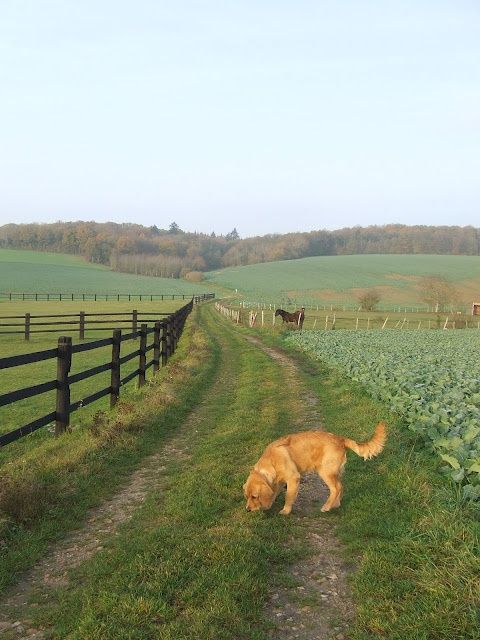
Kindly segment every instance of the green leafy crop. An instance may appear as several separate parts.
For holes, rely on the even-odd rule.
[[[373,397],[387,404],[389,408],[403,417],[411,430],[421,435],[428,447],[442,459],[442,471],[462,486],[463,496],[472,499],[480,499],[480,331],[400,331],[390,330],[376,331],[346,330],[296,333],[288,337],[287,341],[317,358],[339,367],[353,379],[363,384]]]

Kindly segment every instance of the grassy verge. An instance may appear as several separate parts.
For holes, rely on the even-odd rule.
[[[37,622],[50,625],[55,621],[54,637],[99,639],[122,638],[203,639],[259,640],[267,637],[262,618],[263,605],[274,567],[285,562],[296,550],[292,547],[287,551],[283,543],[291,531],[292,521],[270,514],[250,514],[245,511],[241,488],[252,462],[258,458],[266,443],[281,433],[295,403],[286,391],[282,370],[258,349],[249,345],[226,324],[220,329],[205,309],[206,328],[211,338],[215,357],[221,360],[216,384],[194,415],[194,427],[184,434],[190,455],[188,463],[172,460],[167,469],[167,485],[163,494],[152,493],[133,518],[103,550],[73,573],[72,587],[58,591],[54,604],[36,610]]]
[[[478,512],[462,503],[453,484],[448,483],[438,472],[436,460],[427,452],[396,416],[388,414],[384,406],[372,400],[361,387],[332,369],[310,359],[305,355],[290,349],[290,354],[299,361],[304,372],[304,380],[318,396],[327,429],[359,440],[369,436],[378,420],[386,418],[389,425],[389,438],[386,449],[374,463],[376,469],[372,473],[361,459],[350,454],[345,476],[345,495],[341,510],[331,516],[339,535],[352,555],[358,558],[358,568],[352,579],[358,617],[351,635],[355,640],[378,638],[408,640],[479,638],[480,573]],[[285,347],[280,336],[265,332],[262,337],[268,342]]]
[[[0,471],[0,589],[12,581],[17,572],[31,565],[43,552],[49,542],[59,537],[83,519],[87,510],[110,495],[142,458],[160,446],[187,414],[208,388],[217,365],[205,336],[199,328],[195,319],[189,319],[176,353],[168,365],[142,390],[128,392],[107,420],[99,415],[88,428],[74,429],[60,438],[50,438],[38,443],[36,447],[24,451],[22,456],[4,464]]]

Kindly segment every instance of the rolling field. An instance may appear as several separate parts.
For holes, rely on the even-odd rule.
[[[480,257],[470,256],[404,255],[370,255],[348,256],[325,256],[236,267],[208,273],[206,284],[218,285],[235,292],[238,298],[256,302],[298,305],[302,302],[313,304],[333,303],[339,305],[355,305],[357,295],[362,289],[375,287],[381,295],[380,308],[391,308],[397,305],[425,305],[419,300],[418,285],[420,276],[439,275],[451,280],[457,288],[461,302],[469,307],[474,300],[480,298]]]
[[[104,266],[92,264],[74,256],[60,254],[0,249],[0,292],[25,292],[98,293],[173,294],[173,293],[190,295],[197,292],[204,292],[206,288],[202,284],[192,283],[180,279],[152,277],[115,272]],[[0,314],[4,314],[0,306]]]

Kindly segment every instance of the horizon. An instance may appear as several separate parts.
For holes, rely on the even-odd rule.
[[[29,1],[2,7],[0,26],[1,121],[6,123],[0,135],[0,223],[51,223],[59,220],[128,223],[135,218],[141,225],[162,227],[174,219],[181,228],[225,235],[235,228],[242,238],[258,236],[394,224],[436,226],[475,226],[480,193],[478,151],[480,100],[480,6],[467,0],[454,3],[410,0],[398,7],[372,0],[335,5],[322,1],[243,3],[168,4],[142,0],[134,8],[107,0],[100,4],[87,0],[83,4]]]

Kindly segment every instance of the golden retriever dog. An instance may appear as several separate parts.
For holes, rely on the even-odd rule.
[[[379,422],[371,439],[366,442],[358,443],[351,439],[326,432],[316,431],[301,432],[287,435],[269,444],[261,457],[252,470],[243,488],[247,502],[246,507],[247,511],[267,510],[272,506],[282,487],[286,484],[286,495],[284,507],[279,514],[289,515],[298,493],[301,475],[315,470],[329,488],[331,493],[320,511],[325,512],[340,506],[343,489],[340,478],[346,461],[346,448],[350,449],[366,460],[378,455],[384,447],[386,440],[386,426],[384,422]]]

